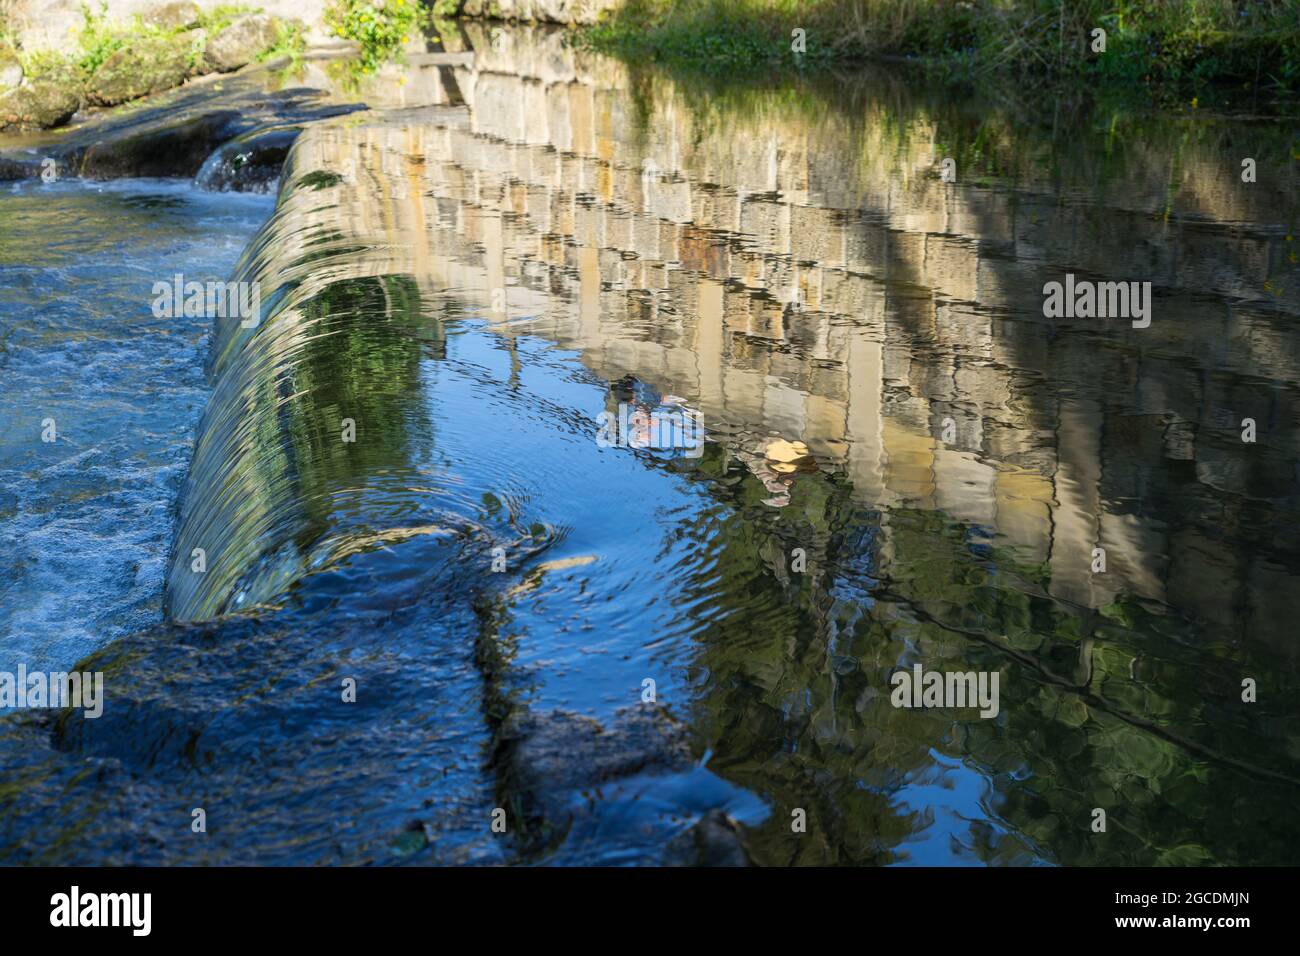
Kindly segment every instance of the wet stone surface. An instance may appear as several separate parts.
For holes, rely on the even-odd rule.
[[[260,70],[222,79],[212,78],[111,112],[94,115],[83,124],[57,134],[34,134],[9,146],[0,140],[0,178],[11,179],[39,177],[46,158],[56,161],[61,175],[100,179],[135,177],[193,177],[216,149],[234,139],[261,130],[276,129],[364,109],[361,104],[340,102],[327,92],[311,87],[273,88],[272,76]]]

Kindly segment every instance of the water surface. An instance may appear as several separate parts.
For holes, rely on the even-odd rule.
[[[159,620],[166,561],[174,529],[173,504],[188,465],[194,427],[208,395],[202,365],[211,323],[195,318],[156,318],[152,310],[153,284],[183,272],[186,281],[224,280],[272,206],[266,200],[217,199],[176,182],[124,180],[103,184],[30,180],[4,188],[0,199],[0,410],[5,426],[0,432],[0,651],[4,670],[67,668],[108,640]]]

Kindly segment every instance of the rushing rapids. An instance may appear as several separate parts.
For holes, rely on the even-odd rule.
[[[1230,142],[1267,163],[1287,154],[1287,139],[1249,123],[1199,131],[1151,123],[1130,150],[1089,129],[1065,148],[1040,128],[880,87],[743,91],[702,102],[688,88],[566,50],[549,35],[517,31],[437,81],[465,104],[366,112],[305,125],[286,158],[276,206],[229,279],[259,288],[257,321],[216,320],[209,348],[209,395],[180,501],[164,596],[167,622],[115,636],[77,668],[105,673],[103,716],[21,714],[0,723],[0,843],[11,861],[153,862],[1284,863],[1300,769],[1286,717],[1299,682],[1289,639],[1300,558],[1295,460],[1300,411],[1291,187],[1205,188]],[[1151,325],[1044,316],[1042,286],[1070,274],[1152,279]],[[890,673],[925,671],[998,675],[999,706],[980,713],[890,705]],[[628,421],[626,410],[701,420],[708,441],[699,456],[598,440],[601,418]],[[1123,805],[1104,841],[1088,829],[1092,808]],[[945,148],[959,151],[955,185],[929,173]],[[1243,446],[1237,420],[1252,416],[1268,439]],[[1242,677],[1267,689],[1243,708]],[[1171,186],[1173,163],[1203,175]]]

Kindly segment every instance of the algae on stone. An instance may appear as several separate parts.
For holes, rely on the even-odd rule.
[[[188,48],[173,42],[168,38],[146,38],[133,41],[110,54],[97,68],[87,82],[86,98],[91,105],[112,106],[180,85],[189,73],[190,67]]]

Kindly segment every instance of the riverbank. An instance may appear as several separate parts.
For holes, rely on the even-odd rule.
[[[1259,88],[1288,96],[1300,91],[1300,5],[1284,0],[1189,0],[1185,3],[1102,0],[985,0],[940,4],[929,0],[815,0],[806,4],[783,0],[631,0],[577,35],[583,47],[632,59],[648,59],[710,72],[778,66],[806,68],[881,59],[911,59],[938,73],[954,77],[1009,76],[1034,83],[1066,81],[1144,86],[1161,95],[1182,95],[1216,83]]]
[[[251,63],[279,56],[300,57],[305,46],[303,24],[270,16],[248,7],[225,5],[204,7],[188,1],[160,3],[134,15],[130,21],[113,20],[84,6],[81,27],[46,33],[34,32],[30,20],[19,21],[7,14],[0,22],[0,131],[55,128],[66,124],[82,109],[114,107],[175,88],[202,75],[232,72]]]
[[[180,87],[203,77],[233,72],[253,63],[277,61],[296,68],[308,57],[349,57],[352,75],[371,74],[398,55],[404,44],[417,35],[429,11],[415,0],[394,0],[378,4],[363,0],[314,0],[296,6],[280,0],[250,5],[201,0],[102,0],[97,8],[86,5],[70,12],[67,0],[37,9],[17,0],[0,0],[0,132],[30,131],[64,126],[80,113],[119,106]]]

